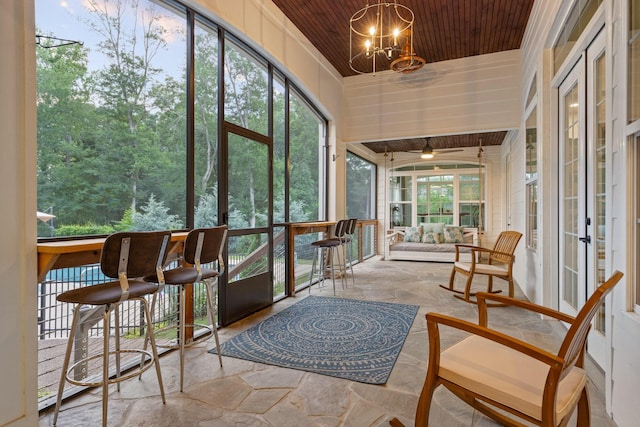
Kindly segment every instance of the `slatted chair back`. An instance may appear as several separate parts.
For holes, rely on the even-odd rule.
[[[502,231],[500,234],[493,248],[493,251],[490,256],[489,263],[494,264],[498,263],[505,264],[513,263],[513,256],[518,243],[522,236],[521,232],[513,231]]]
[[[568,368],[574,365],[582,366],[583,353],[586,341],[590,328],[591,323],[595,315],[603,303],[606,297],[612,290],[615,285],[621,280],[623,273],[616,271],[609,279],[597,288],[578,313],[568,331],[559,350],[558,356],[564,359],[564,369]]]

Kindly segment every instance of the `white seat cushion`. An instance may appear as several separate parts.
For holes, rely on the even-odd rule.
[[[508,274],[508,270],[504,265],[484,264],[476,263],[474,273],[490,275],[505,276]],[[455,267],[463,270],[469,272],[471,268],[472,263],[459,262],[455,262]]]
[[[439,376],[472,391],[540,420],[543,391],[549,369],[548,365],[514,350],[478,336],[470,336],[441,353]],[[560,383],[556,401],[557,420],[561,420],[574,406],[587,382],[586,375],[583,369],[574,366]]]

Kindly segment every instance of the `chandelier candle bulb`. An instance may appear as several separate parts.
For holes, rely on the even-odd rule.
[[[382,67],[388,67],[394,71],[404,73],[416,71],[426,63],[425,59],[417,55],[413,48],[413,31],[414,15],[411,9],[394,1],[380,1],[374,4],[368,4],[351,16],[350,23],[350,50],[349,65],[352,70],[361,74],[379,71]],[[378,56],[382,57],[380,61],[375,60]],[[361,43],[364,39],[364,49]]]

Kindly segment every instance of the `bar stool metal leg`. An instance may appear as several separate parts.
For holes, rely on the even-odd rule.
[[[119,310],[122,302],[139,301],[145,314],[141,327],[151,324],[151,318],[145,297],[156,292],[159,287],[156,284],[137,279],[154,271],[161,271],[161,267],[166,257],[166,245],[170,236],[170,231],[157,232],[127,232],[115,233],[106,238],[101,255],[101,269],[105,276],[119,280],[68,290],[56,296],[59,302],[75,304],[73,317],[61,374],[53,422],[57,424],[65,383],[86,387],[100,387],[102,391],[102,425],[106,426],[107,422],[109,394],[109,384],[116,383],[120,391],[119,382],[138,376],[155,362],[157,376],[163,403],[165,398],[162,379],[154,337],[147,335],[152,347],[152,353],[142,349],[125,349],[121,347],[120,336],[121,331]],[[90,354],[76,335],[79,327],[84,327],[83,323],[95,317],[102,309],[103,333],[103,346],[101,354]],[[144,363],[137,369],[122,371],[121,353],[141,354],[143,358],[148,358],[148,363]],[[87,375],[86,368],[92,360],[102,361],[101,374]],[[115,341],[114,350],[110,352],[111,310],[114,310]],[[109,364],[112,354],[115,360],[115,373],[111,378]],[[70,366],[72,350],[76,352],[74,363]],[[130,255],[135,261],[130,262]],[[84,307],[95,307],[88,310]],[[136,278],[130,280],[128,276]]]
[[[102,425],[106,427],[107,421],[109,375],[109,349],[110,327],[110,309],[108,306],[105,308],[104,317],[103,362],[102,389]],[[116,360],[119,360],[119,356],[116,352]],[[119,364],[117,361],[118,369],[119,371]]]
[[[214,286],[214,283],[209,283],[212,281],[205,280],[204,283],[206,287],[207,299],[209,314],[209,318],[213,329],[213,333],[220,365],[222,367],[223,362],[222,361],[220,346],[216,323],[216,319],[215,315],[217,312],[217,306],[214,302],[213,297],[215,295],[217,296],[217,279],[216,277]],[[216,290],[214,295],[214,289]]]
[[[62,399],[66,377],[71,355],[71,351],[73,346],[73,340],[69,339],[67,343],[65,354],[63,362],[61,378],[59,384],[53,422],[54,427],[57,423],[57,420]],[[79,320],[79,312],[81,307],[82,306],[78,305],[74,308],[74,312],[70,332],[70,337],[74,337],[77,327]]]

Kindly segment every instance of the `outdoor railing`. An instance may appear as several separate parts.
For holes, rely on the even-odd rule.
[[[45,279],[38,285],[37,323],[38,331],[38,386],[39,408],[43,409],[55,403],[63,359],[73,316],[73,305],[56,301],[56,296],[64,291],[108,281],[101,273],[99,263],[79,267],[55,269],[48,272]],[[102,351],[103,333],[102,312],[86,309],[76,338],[80,353],[72,355],[72,361]],[[312,242],[322,237],[323,233],[312,232],[295,235],[293,271],[296,291],[309,285],[309,272],[313,256]],[[140,340],[144,339],[145,331],[141,307],[135,302],[125,302],[119,307],[121,347],[140,347]],[[354,238],[352,260],[357,263],[376,254],[377,220],[359,221]],[[176,322],[179,293],[178,287],[167,286],[159,293],[153,315],[155,328],[161,328],[170,322]],[[286,296],[286,251],[285,238],[275,240],[273,259],[274,301]],[[195,284],[193,293],[195,322],[208,324],[205,287],[201,284]],[[237,270],[233,267],[242,265],[253,254],[228,254],[228,273],[253,275],[251,268],[262,268],[256,265]],[[91,367],[92,362],[79,368],[78,375],[86,376],[97,375],[99,370],[98,361]],[[159,346],[178,339],[175,330],[157,337]],[[65,396],[74,392],[72,386]],[[112,324],[112,334],[116,332]],[[284,232],[284,226],[278,230]],[[198,337],[198,330],[193,334]]]

